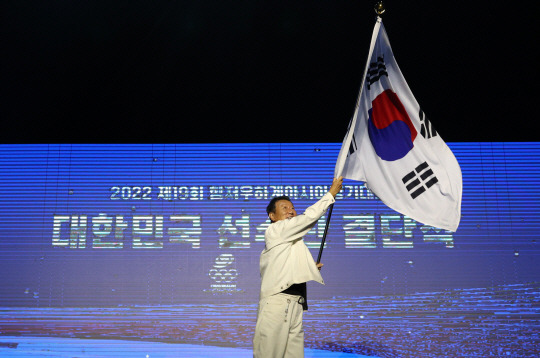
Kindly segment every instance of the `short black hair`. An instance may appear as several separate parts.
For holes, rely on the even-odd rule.
[[[272,198],[266,209],[267,214],[274,213],[275,213],[276,206],[276,202],[282,200],[286,200],[290,202],[291,202],[290,198],[287,196],[280,196]]]

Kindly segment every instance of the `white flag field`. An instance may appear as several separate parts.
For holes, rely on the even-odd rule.
[[[365,182],[368,188],[390,208],[419,222],[442,229],[456,231],[459,225],[461,213],[462,185],[462,173],[456,158],[426,117],[409,88],[395,60],[382,20],[378,17],[373,33],[367,62],[355,112],[350,124],[337,159],[334,176]]]

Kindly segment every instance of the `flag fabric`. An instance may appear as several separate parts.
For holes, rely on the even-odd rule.
[[[461,214],[462,180],[461,170],[456,158],[429,121],[417,102],[407,84],[394,58],[387,34],[379,16],[376,22],[372,37],[368,59],[355,111],[337,159],[334,176],[365,182],[369,189],[389,207],[422,223],[439,228],[454,231],[458,228]]]

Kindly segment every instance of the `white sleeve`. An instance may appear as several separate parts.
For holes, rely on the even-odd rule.
[[[266,251],[278,245],[301,239],[305,235],[311,230],[321,216],[323,216],[329,206],[335,202],[334,198],[331,193],[327,193],[316,203],[308,208],[306,210],[303,214],[289,219],[284,219],[270,225],[265,234]]]

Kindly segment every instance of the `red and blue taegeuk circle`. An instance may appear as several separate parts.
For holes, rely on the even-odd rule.
[[[403,158],[414,146],[414,140],[418,134],[397,94],[390,90],[385,90],[372,101],[372,107],[369,111],[368,132],[370,140],[378,156],[382,159],[388,161],[394,161]]]

